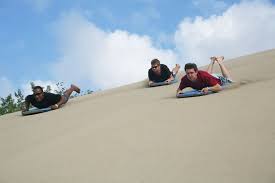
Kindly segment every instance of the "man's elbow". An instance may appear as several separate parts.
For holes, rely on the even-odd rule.
[[[218,92],[222,90],[223,88],[222,89],[221,85],[217,84],[215,87],[215,91]]]

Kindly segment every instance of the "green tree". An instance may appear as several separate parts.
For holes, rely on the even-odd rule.
[[[45,92],[51,92],[52,90],[50,85],[47,85],[46,88],[47,89],[43,91]],[[36,86],[34,82],[30,82],[31,87],[32,91],[34,87],[37,86],[37,84]],[[42,86],[42,88],[43,88],[43,87]]]
[[[66,88],[64,86],[64,82],[58,82],[56,85],[58,89],[54,91],[56,92],[55,93],[62,95],[63,95],[66,90]]]
[[[17,100],[16,107],[17,110],[20,110],[24,102],[24,95],[23,95],[21,90],[19,89],[18,88],[17,92],[14,93],[15,96]]]
[[[35,86],[36,86],[34,82],[30,82],[31,87],[32,91]]]
[[[51,86],[49,85],[47,85],[45,92],[49,92],[47,93],[51,92]]]
[[[0,115],[1,115],[14,112],[17,111],[17,106],[13,99],[11,94],[10,94],[5,98],[1,98],[1,106]]]
[[[92,94],[94,92],[92,90],[88,89],[86,92],[86,94]]]

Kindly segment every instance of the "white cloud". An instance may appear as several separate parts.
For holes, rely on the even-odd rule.
[[[43,87],[44,90],[46,90],[46,87],[49,85],[51,88],[51,92],[54,93],[54,91],[58,89],[57,85],[56,87],[56,82],[52,81],[46,81],[36,80],[34,81],[30,81],[26,82],[21,85],[22,91],[24,95],[25,96],[26,96],[33,93],[32,90],[30,83],[33,82],[36,86],[40,86]]]
[[[52,67],[53,73],[55,80],[75,83],[82,85],[84,83],[94,88],[104,89],[139,81],[147,77],[147,71],[150,66],[150,60],[154,58],[159,58],[161,62],[166,64],[171,68],[177,62],[195,61],[199,65],[203,65],[208,64],[210,55],[225,55],[226,58],[230,58],[251,53],[273,48],[275,47],[274,35],[275,31],[275,7],[270,3],[266,1],[245,1],[230,7],[219,16],[213,15],[208,18],[197,17],[193,19],[185,18],[179,25],[173,37],[174,41],[175,50],[169,49],[158,49],[149,37],[139,35],[120,30],[116,30],[112,32],[105,31],[99,28],[78,12],[72,12],[65,14],[54,23],[54,31],[60,55],[56,62]],[[168,36],[162,36],[159,41],[167,40]]]
[[[230,58],[251,53],[273,48],[275,47],[275,7],[271,3],[258,1],[248,2],[247,1],[239,4],[236,4],[227,9],[221,16],[216,16],[214,15],[209,18],[196,17],[194,20],[186,18],[180,24],[175,34],[175,42],[177,49],[183,57],[195,58],[200,65],[204,65],[208,63],[208,58],[212,55],[224,55]]]
[[[103,89],[117,86],[141,80],[147,77],[147,71],[150,66],[151,59],[155,58],[159,58],[161,61],[169,66],[173,66],[178,58],[172,50],[164,50],[155,48],[152,43],[149,37],[145,36],[141,36],[120,30],[117,30],[113,32],[106,32],[97,27],[91,22],[90,22],[84,17],[75,12],[65,15],[55,23],[55,30],[56,32],[59,50],[62,56],[53,67],[55,76],[58,80],[69,81],[77,83],[81,83],[81,80],[89,80],[93,86]]]
[[[53,0],[24,0],[31,5],[34,9],[36,11],[40,13],[47,9],[49,7]]]
[[[0,93],[0,97],[4,98],[5,97],[10,94],[13,94],[14,90],[12,83],[12,82],[5,77],[0,77],[0,87],[1,85]]]

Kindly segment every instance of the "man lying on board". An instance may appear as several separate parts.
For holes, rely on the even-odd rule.
[[[25,105],[23,105],[22,110],[22,112],[28,111],[29,109],[30,104],[35,107],[40,109],[45,108],[51,107],[51,109],[58,109],[61,105],[66,104],[69,99],[69,98],[73,91],[80,93],[80,89],[76,86],[75,85],[71,85],[71,87],[67,90],[65,91],[63,95],[44,92],[43,93],[43,88],[40,86],[35,86],[33,89],[33,93],[32,95],[28,95],[25,99]]]
[[[166,65],[162,64],[159,63],[161,62],[157,59],[153,59],[151,62],[151,68],[148,70],[149,86],[154,83],[162,82],[166,82],[169,83],[174,80],[176,75],[178,72],[180,68],[180,65],[176,64],[175,68],[173,68],[172,73]]]
[[[225,57],[222,56],[218,57],[211,57],[211,62],[208,67],[207,71],[198,70],[197,65],[193,63],[187,63],[185,66],[185,70],[186,74],[181,80],[181,82],[177,90],[177,94],[181,93],[182,90],[187,87],[190,87],[196,90],[200,90],[204,93],[206,93],[209,91],[218,92],[222,90],[222,86],[227,84],[232,83],[232,81],[230,77],[229,72],[223,63],[224,58]],[[215,75],[211,72],[213,72],[213,67],[216,62],[219,65],[222,75]]]

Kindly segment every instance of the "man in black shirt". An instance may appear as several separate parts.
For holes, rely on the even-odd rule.
[[[176,75],[178,72],[180,68],[180,65],[178,64],[177,63],[174,69],[173,67],[172,73],[166,65],[162,64],[159,63],[161,62],[157,59],[153,59],[151,62],[151,67],[148,72],[149,82],[149,86],[154,83],[162,82],[166,82],[169,83],[174,80]]]
[[[71,85],[71,87],[67,90],[65,91],[63,95],[44,92],[43,93],[43,88],[40,86],[35,86],[33,89],[33,95],[28,95],[25,99],[25,106],[23,106],[22,111],[24,112],[29,110],[30,103],[31,105],[40,109],[42,108],[46,108],[51,107],[51,109],[57,109],[68,101],[70,96],[73,91],[80,93],[80,89],[76,86],[75,85]]]

